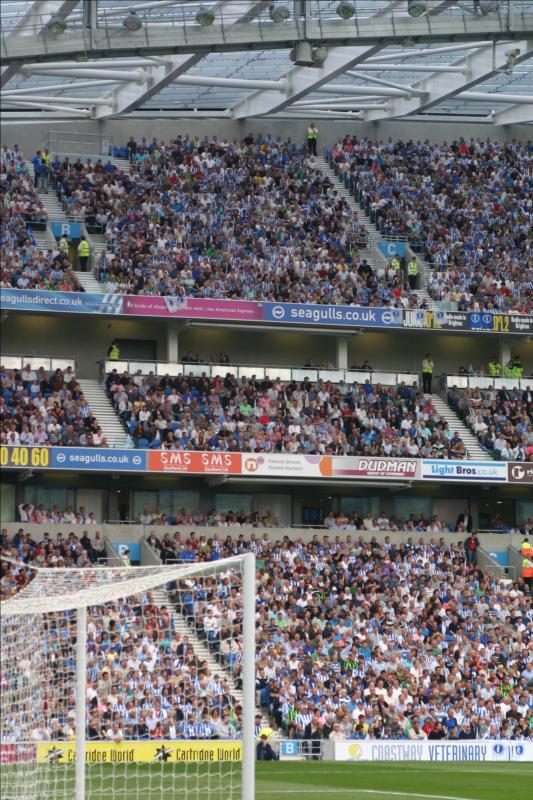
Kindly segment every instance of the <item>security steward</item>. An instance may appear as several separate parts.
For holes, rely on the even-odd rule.
[[[107,359],[114,361],[118,361],[120,357],[120,350],[118,345],[117,340],[113,340],[107,352]]]
[[[500,377],[501,373],[501,363],[497,360],[496,356],[492,356],[488,364],[488,372],[490,377]]]
[[[90,253],[90,246],[88,242],[84,236],[81,237],[78,247],[78,255],[79,263],[81,271],[87,271],[88,264]]]
[[[318,129],[315,123],[312,121],[308,127],[307,134],[307,142],[308,150],[309,154],[316,157],[317,155],[317,145]]]
[[[434,364],[428,352],[424,357],[422,361],[422,370],[423,392],[426,393],[431,393],[432,389],[432,376]]]
[[[408,278],[409,286],[411,290],[415,290],[417,282],[418,268],[417,262],[415,257],[408,262],[407,269],[407,274]]]

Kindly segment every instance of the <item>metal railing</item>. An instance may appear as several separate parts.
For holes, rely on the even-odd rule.
[[[45,138],[46,146],[50,152],[57,152],[64,153],[67,146],[72,154],[83,156],[96,150],[95,155],[107,155],[113,142],[112,137],[106,134],[98,133],[59,131],[52,130],[47,133]]]

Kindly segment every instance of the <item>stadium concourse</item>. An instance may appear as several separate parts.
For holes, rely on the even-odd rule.
[[[0,405],[1,795],[8,800],[275,800],[283,797],[355,800],[529,800],[533,757],[533,178],[533,0],[7,0],[2,0],[0,35],[2,121],[0,155]]]

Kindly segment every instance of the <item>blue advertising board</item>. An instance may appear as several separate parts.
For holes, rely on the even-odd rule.
[[[2,468],[55,469],[90,471],[145,472],[148,468],[147,451],[134,449],[62,447],[1,446],[0,451],[0,463]]]
[[[117,315],[122,313],[123,303],[123,297],[119,295],[107,294],[93,294],[77,292],[72,292],[6,289],[2,288],[0,292],[0,305],[3,310],[18,310],[40,312],[50,312],[94,314],[92,313]]]
[[[146,471],[147,467],[146,451],[133,449],[90,448],[76,447],[68,448],[52,447],[51,467],[59,469],[70,469],[118,471]]]
[[[312,304],[300,303],[244,302],[238,305],[252,306],[252,313],[247,321],[302,325],[373,328],[380,329],[402,329],[424,328],[432,330],[472,333],[477,332],[528,335],[533,334],[533,315],[529,314],[432,310]],[[166,298],[109,294],[91,294],[80,292],[63,292],[1,288],[0,293],[0,308],[4,311],[24,311],[83,314],[121,315],[127,317],[167,317],[220,319],[244,322],[242,308],[235,310],[236,300],[216,300],[216,311],[198,313],[195,309],[170,313],[164,304],[160,310],[154,311],[154,302]],[[206,301],[202,298],[198,298],[196,304]],[[194,304],[195,299],[188,298]]]
[[[387,259],[391,259],[394,255],[401,259],[406,256],[406,244],[401,241],[396,241],[382,240],[378,242],[378,248]]]
[[[489,331],[494,331],[494,314],[490,312],[472,312],[468,314],[468,326],[470,330]]]
[[[67,220],[63,220],[61,221],[51,221],[50,225],[54,236],[58,239],[64,236],[71,239],[80,239],[81,235],[81,223]]]
[[[119,541],[121,542],[113,541],[113,547],[120,557],[127,555],[126,554],[126,550],[130,551],[129,552],[129,557],[130,561],[135,562],[140,562],[140,542],[127,542]]]
[[[286,324],[308,324],[330,326],[356,327],[403,328],[403,310],[394,308],[382,308],[338,305],[332,306],[316,304],[296,303],[263,303],[264,320]]]

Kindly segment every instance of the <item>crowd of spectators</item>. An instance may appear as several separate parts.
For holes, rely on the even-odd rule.
[[[26,585],[31,575],[31,567],[61,568],[70,567],[86,568],[96,563],[104,563],[107,557],[103,538],[100,531],[96,530],[92,539],[86,529],[79,538],[73,531],[67,535],[58,532],[55,537],[45,532],[39,542],[36,534],[28,533],[23,526],[11,537],[6,528],[2,529],[0,537],[0,597],[4,599],[16,593]]]
[[[226,513],[219,512],[214,509],[205,512],[200,509],[194,511],[188,510],[184,507],[174,513],[167,513],[163,512],[158,506],[152,510],[144,508],[138,518],[140,524],[149,525],[215,527],[272,528],[282,528],[282,522],[279,517],[274,515],[268,510],[261,514],[254,512],[247,514],[243,509],[238,512],[230,511]]]
[[[63,446],[106,447],[107,442],[95,417],[77,382],[74,370],[70,367],[63,371],[59,369],[49,373],[42,367],[35,369],[29,363],[20,370],[0,368],[1,395],[0,400],[0,444],[5,445],[50,446],[57,445]]]
[[[405,236],[415,250],[421,251],[433,267],[428,280],[428,291],[434,300],[453,302],[459,310],[530,313],[533,309],[533,273],[529,234],[532,224],[531,177],[529,167],[531,144],[517,141],[503,143],[488,139],[460,140],[438,144],[427,141],[372,141],[347,135],[332,148],[331,157],[339,172],[349,183],[367,212],[385,237]]]
[[[530,386],[526,390],[502,388],[498,390],[493,387],[486,389],[460,389],[453,387],[448,390],[448,403],[474,432],[482,445],[498,460],[513,461],[533,461],[533,391]]]
[[[254,551],[258,559],[256,688],[258,701],[284,736],[303,740],[390,739],[424,740],[501,739],[531,739],[533,668],[528,652],[533,624],[533,609],[522,582],[500,581],[480,569],[468,552],[469,537],[450,545],[443,537],[410,536],[404,543],[369,536],[366,531],[359,536],[315,534],[310,542],[285,537],[272,541],[268,534],[209,539],[190,533],[184,544],[198,562]],[[235,705],[228,683],[228,669],[239,683],[242,656],[240,578],[228,569],[217,576],[192,577],[170,586],[170,607],[156,606],[150,593],[89,610],[88,651],[88,737],[93,740],[238,738],[241,709]],[[73,696],[60,691],[53,658],[44,673],[49,689],[44,717],[30,734],[37,742],[74,737]],[[53,650],[68,660],[72,639],[67,634],[70,620],[59,615],[53,625],[58,640]],[[194,654],[195,637],[202,638],[221,661],[217,675]],[[14,564],[2,560],[1,586],[5,597],[17,582]],[[2,531],[3,553],[19,556],[26,537],[21,529],[18,550]],[[192,628],[190,637],[176,632],[173,615],[183,613]],[[75,548],[74,538],[63,547]]]
[[[380,277],[360,252],[368,243],[368,231],[304,150],[290,142],[268,136],[246,137],[242,142],[181,136],[170,142],[129,141],[131,170],[121,171],[109,161],[54,159],[52,173],[58,195],[70,210],[84,216],[87,225],[103,230],[108,246],[95,266],[108,292],[118,293],[302,302],[408,307],[417,305],[417,298],[396,276]]]
[[[521,582],[500,581],[480,570],[466,548],[470,538],[447,545],[443,537],[411,538],[404,544],[364,537],[315,535],[311,543],[285,538],[274,543],[265,535],[246,544],[244,537],[223,542],[220,550],[203,550],[196,539],[197,561],[254,550],[258,557],[257,629],[258,643],[256,687],[260,701],[285,736],[301,739],[493,739],[530,739],[531,735],[533,668],[528,651],[533,623],[533,610]],[[213,580],[204,596],[192,593],[194,581],[177,587],[176,602],[202,636],[231,661],[232,653],[224,634],[226,616],[233,606],[224,583]]]
[[[416,383],[409,387],[403,382],[396,387],[388,387],[366,380],[364,384],[331,383],[322,381],[283,382],[279,379],[235,378],[230,372],[224,377],[206,378],[180,375],[176,377],[121,373],[114,370],[105,378],[108,393],[134,444],[141,447],[187,450],[227,451],[446,458],[463,459],[467,454],[463,441],[435,409]]]
[[[85,507],[81,505],[77,512],[70,504],[62,510],[56,504],[50,509],[45,508],[44,504],[39,504],[37,507],[30,503],[21,503],[18,507],[20,522],[43,524],[65,524],[96,525],[97,523],[95,512],[86,512]]]
[[[42,249],[37,246],[35,236],[36,229],[45,229],[47,221],[47,212],[37,192],[24,160],[23,152],[17,144],[10,148],[5,144],[0,150],[0,178],[2,198],[0,237],[1,266],[0,283],[1,288],[36,289],[70,291],[81,291],[80,287],[67,255],[54,248]]]
[[[153,740],[239,739],[242,709],[233,696],[225,668],[216,673],[195,651],[189,637],[176,630],[172,612],[165,606],[156,604],[150,592],[88,608],[87,647],[87,739],[94,741]],[[48,620],[45,638],[41,644],[43,662],[40,666],[39,679],[42,688],[41,717],[34,709],[29,714],[23,695],[18,704],[7,690],[11,680],[17,685],[16,672],[3,671],[2,678],[7,700],[2,715],[2,742],[69,740],[75,739],[75,694],[64,685],[75,659],[75,630],[73,612],[60,612]],[[22,589],[36,576],[32,567],[91,567],[103,546],[99,531],[91,541],[86,530],[80,541],[72,532],[67,539],[59,533],[53,541],[47,533],[39,544],[21,529],[11,538],[3,529],[0,542],[0,596],[3,601]],[[242,614],[225,609],[225,633],[234,649],[239,646]],[[232,604],[242,606],[238,598],[240,587],[237,576],[228,570],[222,578]],[[232,673],[239,686],[240,653],[233,660]],[[199,594],[206,596],[207,588]]]

